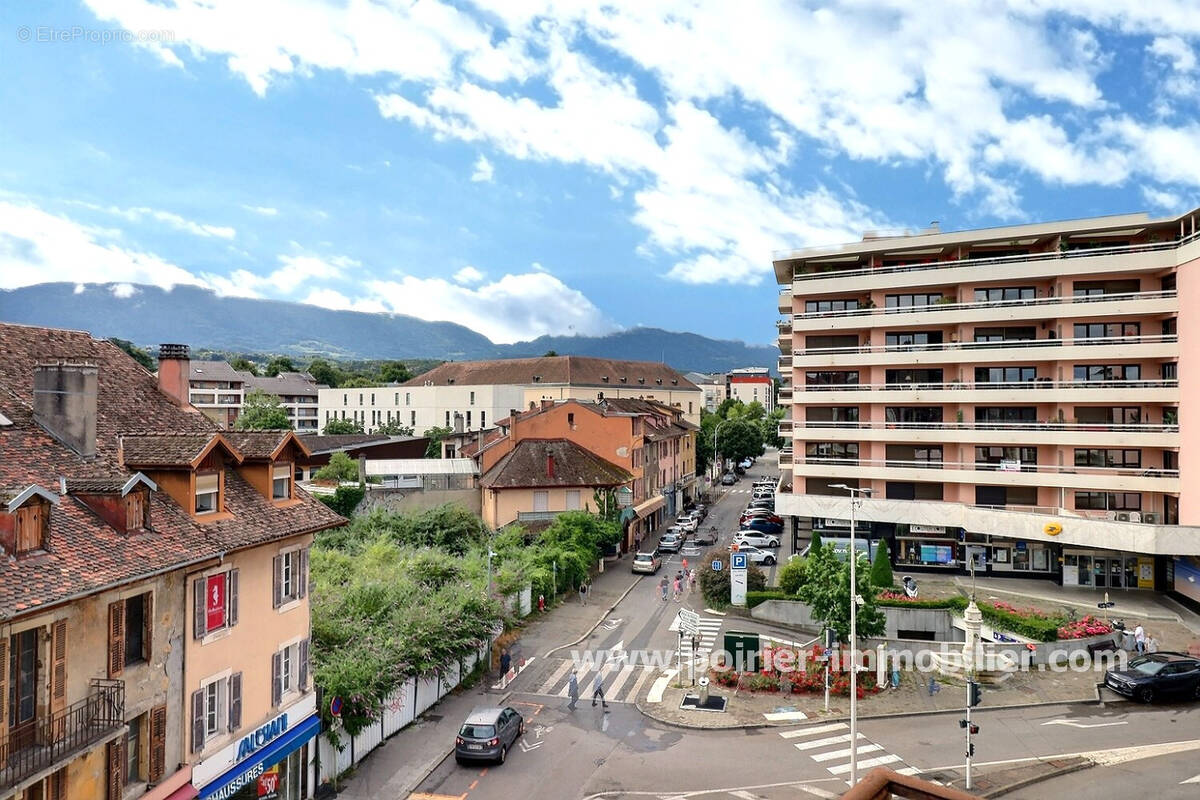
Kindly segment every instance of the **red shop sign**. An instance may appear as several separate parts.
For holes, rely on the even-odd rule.
[[[257,784],[257,797],[261,800],[275,800],[278,796],[280,774],[278,764],[259,776]]]
[[[224,627],[226,622],[226,574],[211,576],[207,579],[206,596],[206,629],[210,631],[219,629]]]

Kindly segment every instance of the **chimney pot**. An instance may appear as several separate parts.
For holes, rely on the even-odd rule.
[[[159,346],[158,382],[160,390],[170,398],[176,405],[187,406],[190,402],[190,354],[188,345],[165,343]]]
[[[84,458],[93,458],[96,453],[97,396],[98,369],[94,364],[64,362],[36,364],[34,370],[33,410],[35,421],[55,438]]]

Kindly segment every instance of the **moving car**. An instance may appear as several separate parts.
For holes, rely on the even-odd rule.
[[[698,523],[696,519],[689,515],[684,515],[676,519],[673,527],[679,528],[681,530],[689,533],[695,531]]]
[[[773,497],[770,498],[765,498],[752,500],[747,506],[747,510],[758,509],[765,509],[773,511],[775,503]]]
[[[522,715],[510,707],[485,707],[473,709],[463,724],[455,741],[455,758],[460,763],[475,760],[487,760],[502,763],[506,760],[507,753],[517,738],[524,733],[525,724]]]
[[[668,552],[677,553],[683,545],[683,537],[678,534],[667,532],[660,539],[658,546],[659,552]]]
[[[738,464],[743,470],[748,469],[753,465],[753,460],[749,458],[745,458]]]
[[[729,486],[735,484],[739,479],[733,472],[727,472],[721,476],[720,485]]]
[[[768,551],[749,545],[742,545],[738,544],[735,552],[746,554],[749,561],[757,564],[772,565],[776,563],[776,559],[774,555]],[[729,547],[733,551],[734,545]]]
[[[754,518],[750,518],[740,525],[742,530],[751,530],[763,533],[777,535],[782,534],[782,525],[771,521],[767,519]]]
[[[1109,669],[1105,676],[1105,686],[1118,693],[1148,703],[1159,697],[1183,697],[1200,700],[1200,659],[1181,653],[1163,651],[1139,656],[1132,659],[1125,670]]]
[[[775,548],[780,547],[780,541],[777,536],[751,531],[743,531],[738,532],[735,536],[734,541],[740,545],[744,544],[756,547]]]
[[[632,564],[631,572],[645,574],[656,574],[662,566],[662,557],[656,550],[648,552],[639,552],[635,554]]]

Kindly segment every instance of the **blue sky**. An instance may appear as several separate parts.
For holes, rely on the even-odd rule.
[[[760,343],[775,341],[772,251],[855,240],[864,230],[918,228],[939,219],[943,230],[1141,210],[1164,216],[1194,207],[1199,191],[1200,18],[1189,0],[1014,0],[976,4],[899,0],[728,3],[615,0],[601,4],[546,0],[258,0],[84,0],[0,6],[0,289],[52,280],[114,283],[113,292],[130,294],[137,283],[206,285],[219,292],[456,321],[505,343],[548,333],[601,333],[644,324]]]

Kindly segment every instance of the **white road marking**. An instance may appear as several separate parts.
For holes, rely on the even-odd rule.
[[[1196,750],[1200,750],[1200,739],[1195,739],[1149,745],[1142,745],[1099,751],[1069,752],[984,762],[973,762],[973,766],[978,767],[1008,765],[1076,757],[1089,758],[1095,763],[1107,766],[1148,758]],[[965,768],[965,763],[956,763],[927,769],[926,772],[938,772]]]
[[[743,790],[737,790],[735,791],[729,792],[729,795],[740,800],[765,800],[762,796]]]
[[[541,687],[537,693],[542,694],[548,694],[553,688],[566,674],[572,666],[572,661],[563,661],[563,663]]]
[[[814,761],[821,762],[848,757],[851,752],[851,748],[847,748],[838,750],[825,752],[811,755]],[[856,748],[856,753],[860,755],[865,753],[883,751],[882,745],[873,744],[861,745]]]
[[[832,792],[812,786],[804,784],[795,785],[796,790],[821,798],[835,798],[839,796]]]
[[[611,694],[614,698],[618,696],[621,688],[632,674],[636,668],[630,665],[625,665],[612,683],[606,690],[606,694]]]
[[[677,670],[671,669],[665,671],[654,683],[651,688],[647,698],[647,702],[652,703],[661,703],[665,691],[673,677],[677,674]]]
[[[1198,775],[1180,782],[1180,785],[1187,784],[1194,784],[1192,783],[1200,784],[1200,773]]]
[[[803,712],[796,711],[794,712],[776,712],[764,713],[763,715],[766,720],[774,722],[779,721],[795,721],[807,719],[807,715]]]
[[[1050,725],[1061,725],[1084,729],[1124,725],[1129,723],[1126,721],[1119,721],[1087,724],[1063,719],[1057,719],[1041,723],[1043,726]]]
[[[807,741],[795,744],[796,749],[803,751],[824,747],[832,744],[847,743],[852,739],[849,733],[842,735]],[[866,738],[864,734],[858,732],[857,739],[861,740]]]
[[[529,742],[524,738],[522,738],[519,743],[521,750],[525,752],[529,752],[538,748],[544,743],[541,741]]]
[[[892,754],[857,762],[857,766],[859,770],[863,770],[878,766],[901,761],[900,757]],[[846,764],[829,767],[828,771],[836,775],[849,773],[851,769],[851,765],[847,762]]]
[[[779,732],[780,736],[785,739],[798,738],[839,730],[847,730],[849,726],[845,723],[830,723],[828,724],[802,728]]]
[[[644,665],[642,668],[642,672],[627,695],[630,702],[636,702],[642,687],[649,676],[655,672],[656,668]]]

